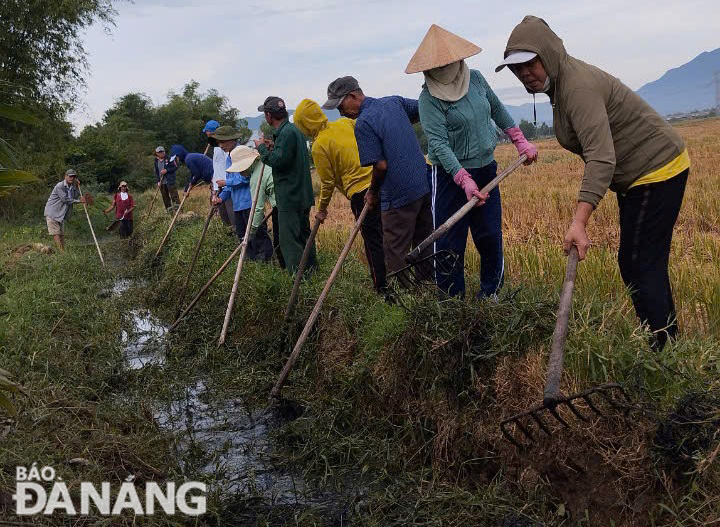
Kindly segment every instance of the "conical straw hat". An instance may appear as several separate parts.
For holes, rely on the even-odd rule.
[[[420,72],[447,65],[453,62],[461,60],[477,54],[482,51],[480,47],[448,31],[433,23],[404,71],[408,74]]]

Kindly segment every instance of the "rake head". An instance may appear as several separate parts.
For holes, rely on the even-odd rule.
[[[448,278],[457,263],[459,258],[457,254],[451,251],[446,250],[442,250],[420,258],[414,261],[405,267],[388,275],[388,283],[397,293],[399,289],[407,290],[412,289],[425,289],[430,288],[435,289],[438,282]]]
[[[566,428],[570,427],[566,418],[559,413],[560,408],[567,408],[571,414],[581,421],[587,422],[593,414],[602,417],[608,417],[601,408],[601,404],[610,408],[615,411],[622,411],[626,416],[631,408],[630,399],[622,386],[616,383],[608,383],[568,396],[546,397],[543,403],[523,412],[514,415],[500,422],[500,428],[504,437],[518,448],[526,448],[535,443],[537,434],[551,436],[552,432],[549,423],[542,418],[548,414]]]

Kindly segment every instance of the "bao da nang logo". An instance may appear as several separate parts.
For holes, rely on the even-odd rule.
[[[56,512],[63,512],[69,515],[87,515],[93,513],[109,516],[123,514],[124,511],[131,511],[139,515],[151,515],[161,511],[170,515],[180,513],[191,516],[197,516],[206,512],[206,484],[198,482],[186,482],[178,486],[173,482],[168,482],[161,485],[154,482],[146,482],[140,495],[131,475],[122,484],[113,486],[108,482],[101,483],[99,489],[95,484],[88,482],[81,482],[79,492],[79,508],[76,498],[74,502],[66,485],[56,474],[54,468],[46,466],[38,468],[35,463],[30,467],[16,467],[16,491],[13,497],[16,503],[16,515],[51,515]]]

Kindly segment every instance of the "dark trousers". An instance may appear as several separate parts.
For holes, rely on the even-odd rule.
[[[402,207],[381,211],[381,220],[383,232],[383,246],[386,271],[390,273],[397,271],[406,266],[405,258],[412,247],[416,246],[430,235],[433,229],[431,208],[430,193]],[[423,257],[430,254],[431,248],[429,247],[419,256]]]
[[[279,241],[286,267],[292,273],[296,273],[307,241],[311,231],[309,219],[310,208],[301,210],[280,210],[278,214],[280,223],[279,228],[279,233],[280,237]],[[316,248],[313,240],[308,259],[307,266],[305,271],[312,271],[316,264]]]
[[[246,255],[249,260],[260,261],[269,261],[272,254],[272,246],[265,225],[261,225],[249,240]],[[250,209],[246,209],[239,211],[234,211],[235,227],[238,238],[241,242],[244,238],[248,223],[251,219],[250,214]]]
[[[377,207],[369,210],[361,226],[361,231],[364,243],[365,250],[371,277],[376,291],[384,293],[387,287],[383,245],[383,236],[381,214]],[[352,195],[350,199],[351,209],[356,221],[359,217],[365,204],[365,196],[367,189]]]
[[[280,245],[280,232],[279,213],[277,207],[273,207],[271,217],[272,221],[273,245],[273,250],[278,260],[278,265],[283,269],[287,268],[285,262]]]
[[[177,189],[175,185],[161,184],[160,190],[166,211],[167,209],[168,211],[173,204],[179,204],[179,198]]]
[[[662,350],[669,338],[674,338],[678,331],[675,308],[668,272],[669,258],[673,230],[682,203],[689,170],[685,171],[667,181],[639,186],[629,190],[625,195],[618,195],[620,218],[620,245],[618,255],[619,268],[624,282],[629,289],[635,310],[642,323],[647,324],[652,332],[651,347],[656,350]]]
[[[504,280],[504,268],[502,226],[502,208],[499,188],[497,187],[489,193],[489,197],[485,204],[474,208],[454,225],[435,245],[435,251],[447,250],[457,255],[457,260],[448,273],[437,274],[439,288],[452,296],[465,296],[464,259],[469,229],[475,246],[480,256],[480,296],[491,296],[499,290]],[[464,191],[453,181],[452,176],[445,171],[441,165],[433,165],[431,173],[432,205],[435,229],[443,224],[468,201]],[[483,167],[467,169],[480,189],[496,176],[497,163],[495,161]]]
[[[122,219],[120,222],[119,233],[122,238],[127,238],[132,234],[133,230],[133,220],[129,219]]]

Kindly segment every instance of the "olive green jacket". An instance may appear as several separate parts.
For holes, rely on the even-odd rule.
[[[528,50],[538,54],[551,81],[549,94],[553,108],[554,130],[559,143],[566,149],[581,156],[586,164],[578,200],[597,206],[608,188],[622,194],[638,178],[662,167],[681,154],[686,147],[677,132],[639,96],[617,79],[600,69],[568,55],[561,40],[540,17],[526,16],[510,35],[505,52],[506,57],[511,51]]]

